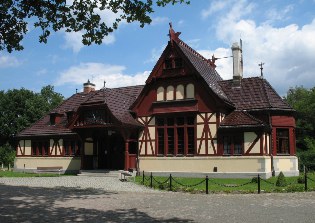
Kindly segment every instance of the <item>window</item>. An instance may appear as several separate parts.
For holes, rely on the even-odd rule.
[[[157,139],[157,149],[158,147],[157,155],[167,155],[171,156],[184,155],[193,155],[195,152],[195,117],[191,116],[182,116],[178,117],[156,117]]]
[[[231,135],[227,135],[223,136],[223,155],[242,155],[243,153],[243,136],[240,134],[235,134]]]
[[[243,142],[242,137],[238,136],[234,136],[233,138],[234,146],[234,155],[242,155],[243,153]]]
[[[73,140],[64,140],[64,155],[67,156],[75,156],[80,155],[80,153],[81,143],[79,141]]]
[[[183,66],[182,61],[182,59],[180,58],[175,58],[174,63],[175,61],[175,68],[181,68]]]
[[[168,86],[167,89],[166,96],[166,100],[174,100],[174,87],[172,86]]]
[[[177,58],[173,59],[166,59],[165,62],[165,69],[179,68],[183,67],[183,63],[181,58]]]
[[[165,69],[171,69],[172,67],[172,60],[170,59],[166,59],[165,62]]]
[[[186,90],[186,98],[194,98],[195,93],[194,92],[194,85],[190,83],[190,84],[187,85]]]
[[[176,100],[184,99],[184,86],[182,85],[178,85],[176,88]]]
[[[35,156],[48,156],[49,154],[49,140],[44,140],[46,141],[32,141],[31,145],[32,147],[32,155]]]
[[[223,150],[223,154],[226,155],[231,155],[231,137],[229,136],[224,136],[223,139],[223,148],[224,146]]]
[[[277,154],[289,154],[289,129],[276,129],[276,138],[277,150]]]
[[[159,87],[157,90],[157,101],[163,101],[164,99],[164,88],[163,87]]]

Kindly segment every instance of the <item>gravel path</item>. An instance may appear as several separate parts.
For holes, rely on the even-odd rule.
[[[110,177],[102,177],[80,176],[64,176],[60,177],[38,177],[22,178],[24,177],[18,178],[8,178],[4,177],[0,178],[0,184],[15,186],[43,187],[47,188],[62,187],[68,188],[87,189],[100,189],[106,191],[122,191],[129,192],[127,191],[138,192],[144,192],[157,193],[160,191],[155,190],[136,184],[132,182],[121,182],[118,178]]]

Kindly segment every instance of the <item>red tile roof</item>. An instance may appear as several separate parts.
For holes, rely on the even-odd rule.
[[[233,87],[233,80],[220,81],[219,84],[227,96],[234,105],[238,110],[283,110],[294,111],[276,92],[268,82],[268,81],[259,77],[253,77],[249,78],[242,78],[240,87]]]
[[[233,128],[238,127],[236,128],[251,127],[262,127],[266,125],[260,120],[247,113],[248,112],[240,111],[237,110],[230,113],[230,114],[226,116],[220,124],[220,127],[218,128]]]
[[[95,91],[88,93],[79,93],[75,94],[66,100],[59,106],[50,113],[57,113],[62,115],[60,123],[53,125],[50,124],[50,115],[48,114],[34,124],[30,127],[25,129],[18,134],[17,137],[39,136],[52,135],[69,135],[76,134],[66,127],[67,123],[67,119],[66,112],[70,111],[74,111],[76,112],[81,105],[93,103],[105,103],[108,107],[112,113],[120,122],[124,124],[135,125],[140,125],[133,118],[128,110],[130,105],[131,105],[141,91],[144,86],[132,86],[128,87],[114,88],[110,89],[108,88],[104,90]]]

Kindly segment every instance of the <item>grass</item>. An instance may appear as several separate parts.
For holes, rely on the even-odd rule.
[[[258,193],[258,186],[257,181],[250,179],[225,179],[209,178],[209,183],[208,185],[209,193]],[[261,180],[261,193],[282,192],[300,192],[304,191],[304,183],[298,183],[298,177],[286,177],[287,186],[283,187],[279,187],[275,186],[278,177],[273,177],[266,180]],[[172,182],[172,191],[181,191],[195,193],[206,193],[206,185],[205,178],[187,178],[173,177]],[[152,179],[153,188],[163,190],[169,190],[169,186],[170,182],[168,177],[159,177],[157,176]],[[307,177],[313,180],[308,180],[308,192],[315,189],[315,173],[309,173]],[[145,177],[145,185],[150,187],[150,177],[149,175]],[[142,176],[138,176],[140,177],[136,177],[136,182],[142,185]]]
[[[16,172],[5,170],[4,171],[0,171],[0,177],[57,177],[59,176],[59,174],[51,173],[39,173],[41,174],[35,173],[30,173]],[[64,175],[62,174],[60,175],[60,176]]]

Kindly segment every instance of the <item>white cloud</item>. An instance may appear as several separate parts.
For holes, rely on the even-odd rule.
[[[315,85],[314,76],[315,65],[314,61],[315,43],[314,39],[315,33],[315,19],[310,23],[300,27],[296,24],[292,24],[282,27],[275,27],[267,23],[257,24],[254,20],[245,18],[248,15],[252,15],[255,5],[249,4],[245,1],[241,1],[231,6],[228,12],[218,19],[218,24],[215,29],[216,35],[218,39],[229,45],[239,40],[241,34],[243,41],[244,73],[244,77],[255,76],[261,75],[258,63],[265,62],[264,71],[264,77],[273,85],[280,95],[285,95],[287,90],[291,87],[302,85],[306,87],[311,87]],[[225,78],[230,78],[232,77],[232,70],[229,77],[224,73],[229,70],[223,66],[232,67],[232,61],[228,64],[224,64],[222,59],[217,61],[218,66],[217,70]],[[290,5],[283,10],[282,16],[286,15],[291,10]],[[224,50],[231,53],[231,49],[229,47]],[[219,63],[223,63],[221,68]],[[219,50],[219,49],[213,51],[215,52]]]
[[[212,1],[209,7],[209,8],[202,10],[201,14],[203,18],[207,18],[208,17],[214,13],[223,9],[229,4],[229,1],[223,0],[219,1]]]
[[[151,25],[155,26],[154,25],[164,24],[168,22],[169,22],[169,18],[167,17],[156,17],[152,18],[152,20]]]
[[[83,32],[65,32],[65,36],[64,37],[66,42],[65,43],[64,47],[67,48],[71,48],[74,53],[78,53],[83,47],[84,46],[82,42],[82,38]]]
[[[217,49],[213,51],[207,50],[199,50],[198,53],[199,53],[203,56],[208,59],[211,59],[214,54],[214,57],[219,58],[219,59],[215,61],[216,69],[217,71],[223,79],[230,79],[233,71],[232,64],[232,58],[228,56],[231,56],[231,51],[230,49],[222,48],[217,48]],[[224,57],[228,57],[229,58],[224,58]]]
[[[156,63],[160,57],[164,50],[166,46],[167,45],[165,45],[161,46],[159,49],[153,48],[151,51],[151,57],[143,63]]]
[[[71,48],[74,53],[78,53],[84,46],[82,42],[82,36],[84,33],[83,31],[80,31],[76,32],[64,32],[65,43],[64,48]],[[101,21],[106,23],[107,26],[112,27],[113,23],[115,22],[117,18],[119,18],[122,13],[122,11],[117,11],[119,12],[115,13],[108,9],[102,10],[98,8],[94,10],[96,14],[100,15],[101,19]],[[110,35],[104,37],[102,41],[103,44],[107,45],[111,44],[115,42],[115,37],[113,33],[108,34]],[[73,4],[73,0],[68,0],[66,1],[68,5],[72,5]],[[124,24],[125,22],[123,19],[120,23],[120,24]]]
[[[0,53],[0,68],[11,67],[16,67],[20,65],[21,63],[16,57],[8,55],[1,55]]]
[[[71,49],[74,53],[78,53],[84,46],[84,45],[82,42],[82,38],[83,32],[81,31],[77,32],[65,32],[64,39],[65,37],[65,43],[63,47],[67,49]],[[115,38],[114,34],[109,34],[109,35],[104,37],[103,40],[103,44],[107,45],[111,44],[115,42]]]
[[[266,13],[266,15],[269,21],[267,22],[272,22],[278,20],[285,20],[288,13],[292,11],[294,8],[294,6],[292,5],[288,5],[286,6],[280,10],[278,10],[274,8],[269,9]]]
[[[97,89],[103,88],[104,82],[106,80],[106,86],[111,88],[116,87],[136,85],[140,85],[145,83],[145,81],[150,73],[150,71],[145,71],[142,73],[138,73],[134,75],[130,75],[124,74],[125,68],[124,66],[104,64],[100,63],[82,63],[77,66],[73,66],[66,70],[60,73],[58,78],[55,83],[56,86],[69,85],[81,85],[87,81],[88,79],[95,84]]]

